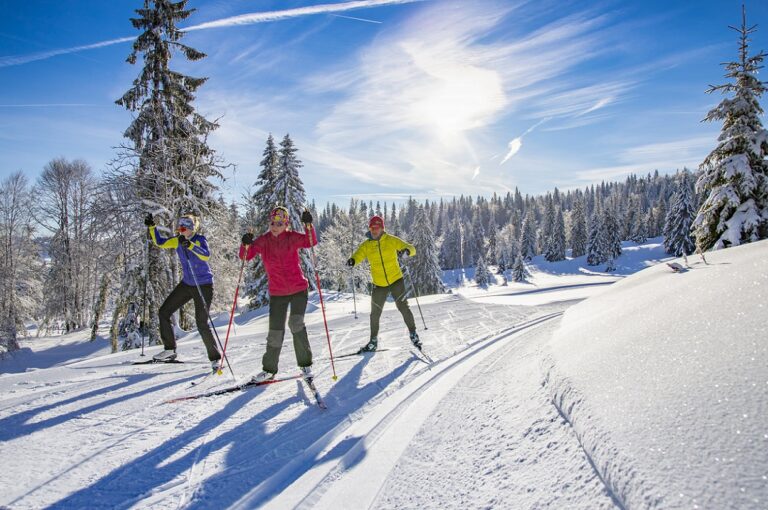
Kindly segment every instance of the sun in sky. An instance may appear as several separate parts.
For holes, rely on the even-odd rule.
[[[719,98],[705,95],[707,85],[724,81],[721,63],[736,58],[736,40],[727,25],[740,21],[740,4],[722,0],[694,2],[558,2],[414,0],[362,0],[346,2],[266,1],[255,7],[246,1],[189,0],[196,12],[187,20],[185,43],[209,55],[200,62],[171,61],[181,72],[209,78],[194,103],[198,110],[221,125],[208,142],[235,169],[220,188],[235,200],[255,181],[266,136],[292,134],[304,165],[301,174],[311,198],[347,203],[349,197],[432,198],[469,194],[504,193],[518,186],[524,194],[579,187],[636,173],[696,168],[715,144],[719,126],[699,122]],[[45,6],[29,1],[9,11],[0,28],[0,170],[5,176],[20,169],[34,178],[53,157],[83,158],[101,172],[114,156],[131,115],[114,104],[141,69],[124,62],[136,33],[129,21],[142,2],[101,2]],[[766,2],[746,1],[748,23],[760,26],[768,21]],[[755,52],[768,47],[768,26],[751,40]]]

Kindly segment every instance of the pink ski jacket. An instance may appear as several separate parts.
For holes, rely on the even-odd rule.
[[[241,245],[239,255],[241,259],[245,256],[247,261],[252,260],[257,254],[261,256],[268,278],[268,288],[271,296],[288,296],[308,289],[308,282],[300,268],[298,250],[302,248],[310,248],[318,243],[315,228],[310,228],[307,232],[311,231],[311,235],[286,230],[276,237],[270,231],[258,237],[248,247]]]

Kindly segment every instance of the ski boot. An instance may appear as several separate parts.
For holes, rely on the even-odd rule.
[[[377,338],[373,336],[367,344],[358,351],[358,353],[371,352],[375,352],[377,349]]]
[[[159,362],[168,362],[173,361],[177,358],[177,354],[175,350],[164,350],[159,353],[153,356],[153,360]]]
[[[267,371],[263,371],[258,374],[252,377],[251,382],[254,383],[262,383],[266,381],[274,379],[275,375],[274,373],[266,372]]]
[[[420,352],[422,349],[422,345],[418,335],[416,331],[412,331],[409,336],[411,341],[415,348],[416,347]]]

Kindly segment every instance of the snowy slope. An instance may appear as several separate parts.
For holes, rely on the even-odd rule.
[[[604,292],[569,309],[552,341],[550,383],[555,401],[574,427],[591,458],[620,500],[630,508],[768,508],[768,267],[768,241],[707,254],[708,266],[692,256],[690,270],[676,275],[662,264],[623,280]]]

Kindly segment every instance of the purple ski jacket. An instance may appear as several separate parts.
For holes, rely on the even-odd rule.
[[[210,253],[206,238],[202,235],[196,233],[190,240],[190,244],[188,249],[183,248],[180,244],[178,238],[174,237],[166,239],[160,235],[155,226],[151,226],[149,229],[150,236],[154,244],[160,248],[169,249],[175,249],[180,260],[183,274],[182,282],[190,286],[210,284],[213,284],[213,276],[208,261],[210,257]]]

